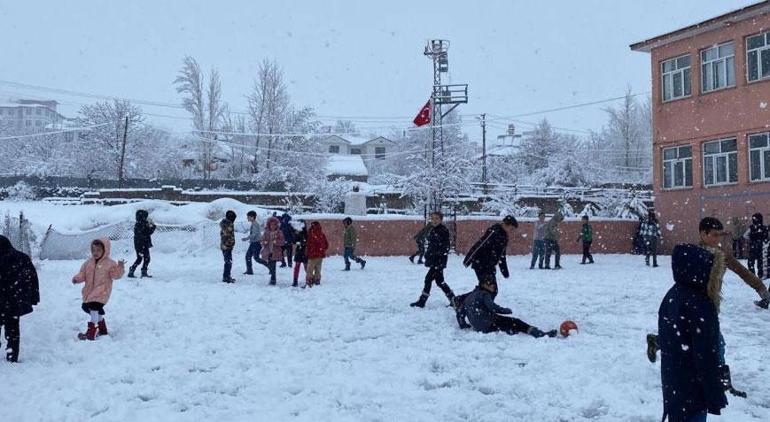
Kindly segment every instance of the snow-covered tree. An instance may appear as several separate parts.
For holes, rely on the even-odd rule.
[[[209,76],[207,88],[205,82],[205,76],[196,60],[190,56],[186,56],[183,60],[183,65],[174,82],[178,93],[183,94],[182,105],[191,115],[196,136],[200,138],[199,143],[199,151],[204,179],[211,178],[213,157],[217,136],[216,132],[221,128],[222,119],[226,106],[221,99],[221,82],[218,71],[212,67]]]

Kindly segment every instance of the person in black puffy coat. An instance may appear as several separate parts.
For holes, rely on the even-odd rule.
[[[518,223],[514,217],[509,215],[504,218],[502,224],[495,224],[489,227],[484,234],[471,248],[467,254],[463,262],[464,266],[470,266],[475,272],[480,286],[484,282],[488,281],[497,286],[496,275],[496,267],[499,266],[501,274],[504,278],[508,278],[509,274],[506,257],[507,246],[509,237],[514,231],[518,227]]]
[[[148,267],[151,259],[150,254],[150,248],[153,246],[151,237],[156,228],[155,224],[148,219],[148,212],[145,210],[136,210],[136,220],[134,228],[134,246],[136,254],[136,259],[129,269],[128,278],[135,278],[134,274],[137,267],[142,263],[141,272],[141,278],[152,278],[148,273]]]
[[[717,257],[707,249],[696,245],[682,244],[676,246],[672,254],[672,267],[675,284],[669,290],[662,301],[659,310],[658,328],[659,332],[657,340],[661,353],[661,373],[664,413],[664,419],[667,415],[670,422],[697,420],[706,420],[706,413],[717,414],[728,404],[723,383],[723,366],[721,355],[722,346],[718,314],[721,277],[712,277],[712,269],[718,261]]]
[[[40,300],[39,293],[39,285],[36,270],[29,256],[15,249],[7,237],[0,235],[0,328],[4,329],[7,344],[6,353],[6,360],[10,362],[18,362],[20,342],[20,328],[19,323],[20,317],[31,313]]]
[[[427,241],[427,248],[424,255],[425,266],[429,268],[428,272],[425,277],[423,290],[418,300],[409,306],[423,308],[430,294],[432,284],[434,280],[444,293],[452,305],[454,300],[455,296],[452,290],[445,282],[443,272],[447,265],[448,256],[450,249],[450,234],[448,229],[443,223],[443,213],[436,211],[431,214],[431,229],[427,233],[426,237]]]

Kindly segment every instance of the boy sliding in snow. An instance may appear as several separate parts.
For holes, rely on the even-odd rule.
[[[461,329],[470,328],[484,333],[503,332],[512,335],[523,332],[537,338],[546,336],[554,337],[558,334],[556,329],[545,332],[516,318],[501,315],[499,314],[511,315],[511,309],[501,307],[493,302],[497,286],[490,281],[486,281],[469,293],[463,303],[459,305],[457,313],[458,322]],[[466,316],[471,325],[465,322]]]
[[[110,258],[110,250],[111,244],[108,238],[93,240],[90,247],[92,256],[81,266],[80,270],[72,279],[73,284],[85,283],[82,292],[82,310],[90,315],[91,320],[88,324],[86,332],[78,334],[79,340],[94,340],[97,335],[108,335],[106,323],[104,307],[107,303],[111,295],[113,280],[121,278],[125,270],[125,260],[116,262]]]

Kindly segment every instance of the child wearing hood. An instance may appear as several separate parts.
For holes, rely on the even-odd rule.
[[[263,248],[261,252],[262,259],[268,263],[268,268],[270,272],[270,285],[276,285],[276,263],[283,260],[283,247],[285,243],[284,237],[280,227],[280,222],[277,217],[273,216],[268,219],[266,224],[266,228],[262,236],[261,242]]]
[[[83,263],[79,271],[72,279],[73,284],[85,283],[82,292],[82,304],[81,309],[91,316],[86,332],[77,334],[80,340],[94,340],[97,335],[107,335],[108,331],[104,317],[105,313],[104,308],[110,297],[114,280],[122,277],[125,271],[125,261],[121,260],[117,262],[110,258],[111,241],[107,238],[93,240],[90,245],[91,257]]]
[[[307,247],[307,256],[308,262],[306,270],[307,277],[305,287],[311,287],[314,285],[320,285],[322,264],[329,246],[328,241],[319,222],[313,221],[308,232]]]
[[[151,238],[156,229],[156,225],[149,219],[149,213],[145,210],[136,210],[136,222],[134,228],[134,246],[136,255],[136,259],[129,269],[128,278],[134,278],[135,269],[137,269],[141,263],[141,277],[153,278],[148,273],[148,268],[151,258],[149,249],[153,246]]]

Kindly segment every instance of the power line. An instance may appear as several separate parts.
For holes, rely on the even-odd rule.
[[[87,126],[74,128],[70,128],[62,130],[41,132],[33,134],[29,134],[13,136],[0,137],[0,141],[7,140],[13,140],[17,139],[39,137],[70,132],[81,131],[112,124],[113,123],[103,123]]]

